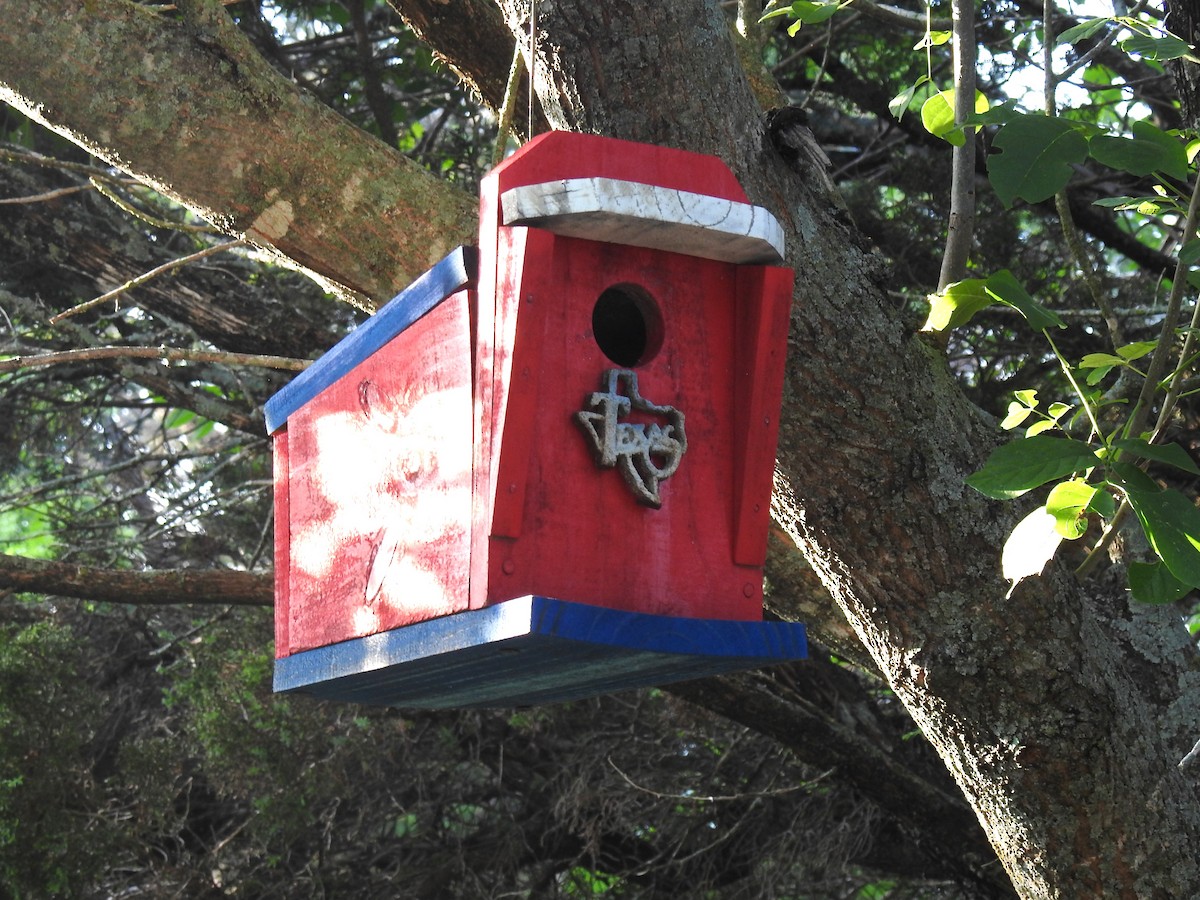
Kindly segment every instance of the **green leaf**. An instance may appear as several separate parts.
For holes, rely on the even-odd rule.
[[[979,492],[996,499],[1012,499],[1046,483],[1071,475],[1084,472],[1099,464],[1094,448],[1087,444],[1068,438],[1039,435],[1003,445],[992,452],[983,468],[966,479],[966,483]]]
[[[1093,205],[1115,209],[1119,211],[1134,210],[1142,215],[1151,216],[1157,215],[1165,211],[1181,211],[1178,204],[1167,198],[1152,196],[1137,197],[1126,196],[1122,197],[1106,198],[1094,201]]]
[[[930,81],[928,75],[921,75],[913,84],[890,100],[888,104],[889,110],[898,121],[910,106],[919,88]]]
[[[955,119],[955,91],[952,89],[939,92],[929,97],[922,106],[921,116],[924,127],[932,134],[945,140],[955,146],[963,146],[966,140],[964,132]],[[988,99],[978,90],[975,96],[974,110],[976,114],[985,113],[989,107]]]
[[[1156,492],[1129,490],[1127,496],[1142,525],[1152,547],[1175,578],[1191,587],[1200,587],[1200,512],[1188,498],[1173,490],[1161,490]]]
[[[927,31],[913,47],[912,49],[917,51],[949,43],[953,37],[953,32],[949,31]]]
[[[1118,43],[1123,51],[1139,55],[1146,59],[1164,61],[1189,56],[1192,48],[1185,41],[1174,35],[1169,34],[1160,36],[1134,35]]]
[[[1105,519],[1110,519],[1115,514],[1117,507],[1116,501],[1112,492],[1108,489],[1108,484],[1106,481],[1096,493],[1088,509]]]
[[[1118,478],[1120,486],[1127,492],[1155,493],[1161,490],[1160,486],[1142,470],[1135,465],[1120,461],[1108,462],[1109,471]]]
[[[994,303],[996,299],[984,288],[984,281],[980,279],[967,279],[950,285],[941,293],[929,295],[931,306],[927,320],[921,330],[938,332],[961,326],[971,319],[976,313]]]
[[[196,413],[187,409],[175,409],[164,419],[164,427],[168,429],[176,428],[186,424],[196,417]]]
[[[1179,599],[1190,590],[1190,586],[1176,579],[1161,562],[1149,563],[1131,562],[1128,567],[1128,578],[1132,596],[1136,601],[1149,604],[1165,604]]]
[[[1076,365],[1080,369],[1120,366],[1128,364],[1125,358],[1105,353],[1092,353],[1087,355]]]
[[[1102,134],[1092,138],[1089,143],[1089,151],[1092,158],[1105,165],[1140,177],[1149,175],[1154,172],[1162,172],[1180,180],[1186,180],[1188,173],[1188,163],[1185,144],[1176,136],[1167,133],[1147,122],[1138,122],[1132,125],[1132,137]],[[1139,209],[1146,200],[1158,207],[1158,198],[1144,198],[1136,205]]]
[[[1185,450],[1178,443],[1160,444],[1151,444],[1141,439],[1122,439],[1111,442],[1113,446],[1141,458],[1149,459],[1164,463],[1192,474],[1200,475],[1200,469]]]
[[[1081,480],[1071,480],[1060,483],[1053,488],[1047,498],[1045,509],[1055,520],[1055,528],[1058,534],[1071,541],[1082,536],[1087,530],[1086,513],[1100,489]]]
[[[1051,327],[1066,328],[1065,324],[1059,316],[1037,302],[1014,277],[1008,269],[992,274],[984,283],[985,290],[997,300],[1021,312],[1032,327],[1039,332]]]
[[[1054,428],[1058,425],[1055,421],[1048,419],[1041,419],[1029,427],[1026,431],[1026,437],[1032,437]]]
[[[1000,427],[1005,430],[1010,430],[1022,424],[1028,416],[1032,414],[1033,410],[1029,407],[1014,401],[1009,404],[1007,414],[1000,424]]]
[[[1169,133],[1146,121],[1137,121],[1132,124],[1133,135],[1136,140],[1155,144],[1159,147],[1164,159],[1163,165],[1160,171],[1181,181],[1186,181],[1189,174],[1189,163],[1186,143],[1178,133]]]
[[[1010,98],[981,112],[977,112],[970,116],[963,124],[977,127],[981,126],[1002,125],[1022,115],[1018,108],[1018,100]]]
[[[1038,389],[1023,389],[1013,392],[1014,398],[1019,402],[1035,410],[1039,403],[1037,397]]]
[[[1070,411],[1074,406],[1060,402],[1055,402],[1049,406],[1047,412],[1056,422],[1065,414]]]
[[[813,0],[795,0],[787,11],[797,22],[789,28],[789,33],[793,36],[796,31],[805,24],[818,24],[824,22],[833,16],[839,9],[838,3],[811,2]]]
[[[922,106],[921,113],[922,123],[928,132],[947,141],[955,146],[962,146],[965,142],[965,136],[960,128],[956,128],[954,112],[954,94],[953,90],[939,92],[929,97]]]
[[[1072,44],[1091,37],[1101,31],[1111,19],[1105,17],[1090,19],[1064,31],[1057,36],[1056,44]]]
[[[1125,345],[1117,349],[1118,354],[1123,360],[1132,361],[1138,359],[1154,351],[1157,346],[1158,341],[1140,341]]]
[[[1185,243],[1179,252],[1179,259],[1180,263],[1186,266],[1191,266],[1196,264],[1200,259],[1200,240],[1194,239]]]
[[[994,146],[1001,151],[989,159],[989,177],[996,192],[1005,206],[1010,206],[1019,198],[1034,203],[1047,199],[1066,186],[1073,173],[1072,166],[1083,162],[1087,157],[1088,142],[1075,126],[1062,119],[1035,115],[1022,115],[1011,120],[1000,129],[994,140]]]
[[[1043,506],[1030,512],[1014,529],[1003,547],[1001,564],[1003,576],[1013,583],[1006,597],[1011,596],[1019,582],[1027,577],[1040,575],[1046,564],[1054,555],[1062,539],[1056,528],[1056,520]]]

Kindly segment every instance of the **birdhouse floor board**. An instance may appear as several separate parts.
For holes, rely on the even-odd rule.
[[[288,418],[329,386],[337,381],[448,297],[474,283],[478,267],[478,253],[475,247],[459,247],[421,276],[273,396],[263,407],[268,433],[274,433],[286,423]]]
[[[276,661],[275,691],[309,693],[318,698],[403,707],[438,708],[502,707],[561,702],[609,692],[666,683],[806,658],[805,626],[795,623],[724,621],[668,617],[625,612],[541,597],[526,597],[296,654]]]

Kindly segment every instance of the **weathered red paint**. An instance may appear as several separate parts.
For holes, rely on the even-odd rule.
[[[715,619],[761,620],[762,574],[792,280],[790,269],[724,263],[675,253],[560,236],[543,229],[500,225],[499,197],[512,187],[590,176],[636,181],[745,203],[742,189],[721,161],[693,153],[557,132],[534,140],[486,177],[481,193],[480,263],[474,291],[459,292],[441,303],[290,416],[275,440],[283,487],[277,487],[277,566],[283,561],[277,592],[277,654],[281,656],[531,594],[634,612]],[[592,333],[592,310],[601,294],[612,285],[634,286],[651,301],[661,322],[661,347],[634,366],[644,398],[683,410],[689,447],[676,473],[661,484],[661,509],[640,504],[615,469],[599,467],[574,416],[600,387],[605,369],[624,368],[606,357]]]
[[[290,417],[288,422],[290,559],[286,606],[276,612],[288,634],[289,653],[377,632],[464,609],[468,592],[471,497],[471,385],[468,292],[461,292],[440,303],[413,328],[406,329]]]

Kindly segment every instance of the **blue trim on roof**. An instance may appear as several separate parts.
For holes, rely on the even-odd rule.
[[[807,657],[806,628],[800,623],[712,620],[631,613],[532,595],[290,655],[275,661],[274,690],[307,693],[319,698],[388,706],[435,708],[508,707],[557,702],[803,659]]]
[[[478,250],[473,247],[459,247],[417,279],[346,337],[335,345],[266,402],[264,412],[268,435],[283,427],[292,414],[451,295],[474,284],[478,267]]]

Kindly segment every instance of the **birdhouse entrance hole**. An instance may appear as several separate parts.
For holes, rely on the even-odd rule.
[[[635,284],[624,283],[611,286],[602,292],[595,304],[592,315],[592,329],[596,343],[608,359],[622,367],[632,368],[651,361],[662,347],[664,332],[661,315],[657,303],[647,290]]]

